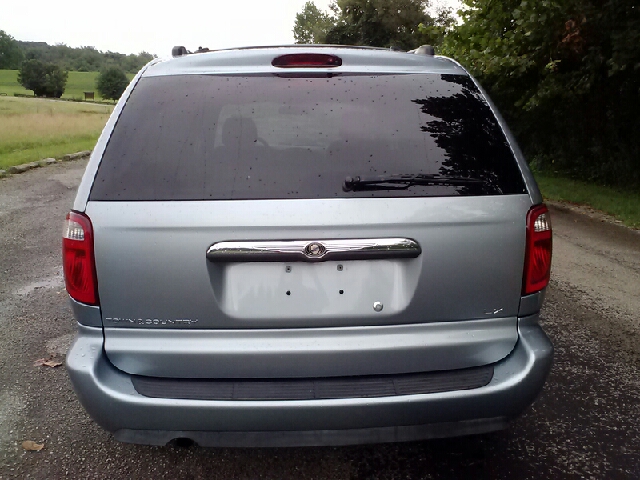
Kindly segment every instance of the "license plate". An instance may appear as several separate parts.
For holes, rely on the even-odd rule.
[[[347,317],[369,315],[389,315],[405,309],[413,295],[418,277],[415,260],[394,259],[314,263],[293,262],[289,263],[232,263],[224,265],[219,295],[222,309],[230,316],[241,318],[292,318]]]

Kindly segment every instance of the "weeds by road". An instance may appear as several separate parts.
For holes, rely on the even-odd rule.
[[[107,105],[96,105],[85,103],[59,102],[43,99],[32,99],[8,97],[0,97],[0,169],[49,157],[60,157],[65,154],[78,151],[92,149],[113,108]]]
[[[535,176],[543,195],[546,199],[583,205],[587,205],[615,217],[626,225],[633,228],[640,228],[640,193],[636,191],[624,190],[619,188],[607,187],[561,177],[557,177],[546,174],[536,173]]]

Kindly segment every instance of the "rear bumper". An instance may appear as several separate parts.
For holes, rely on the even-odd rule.
[[[519,337],[515,348],[507,357],[495,364],[493,379],[486,386],[474,389],[425,394],[384,397],[289,401],[212,401],[144,397],[135,390],[129,375],[113,367],[104,354],[102,329],[81,326],[77,337],[67,357],[67,369],[82,404],[95,421],[122,441],[162,445],[175,438],[190,438],[204,446],[247,446],[336,445],[401,441],[479,433],[505,428],[508,420],[520,414],[538,395],[551,368],[553,352],[551,343],[534,318],[520,319],[518,330]]]

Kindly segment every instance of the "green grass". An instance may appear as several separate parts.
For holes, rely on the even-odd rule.
[[[64,102],[47,99],[27,98],[18,98],[10,96],[0,96],[0,169],[49,157],[58,158],[68,153],[92,149],[113,108],[109,105],[99,105],[81,102]]]
[[[24,94],[33,93],[26,90],[17,82],[17,70],[0,70],[0,94],[5,93],[11,96],[15,93],[19,93]]]
[[[67,82],[62,98],[75,99],[84,99],[84,91],[95,91],[95,100],[102,100],[95,88],[98,72],[81,72],[69,71]],[[33,95],[32,90],[27,90],[17,82],[18,70],[0,70],[0,94],[5,93],[9,96],[13,96],[14,93]],[[129,79],[133,78],[134,74],[126,74]]]
[[[550,200],[567,202],[577,204],[586,205],[615,217],[626,225],[633,228],[640,228],[640,192],[592,184],[580,181],[540,173],[536,173],[535,176],[544,197]]]

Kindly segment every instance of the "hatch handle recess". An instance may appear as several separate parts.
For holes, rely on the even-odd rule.
[[[422,252],[421,248],[417,241],[409,238],[376,238],[372,239],[344,239],[310,240],[260,241],[224,241],[211,244],[206,253],[207,259],[212,262],[309,262],[349,260],[362,260],[404,258],[417,258]]]

